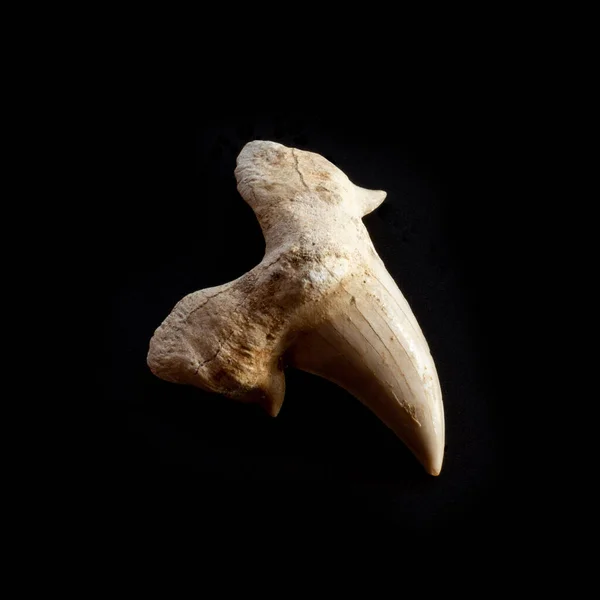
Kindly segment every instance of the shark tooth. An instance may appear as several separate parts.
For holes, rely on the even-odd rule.
[[[148,364],[154,374],[168,381],[188,384],[244,402],[258,402],[272,417],[278,414],[286,391],[283,363],[333,381],[361,401],[407,445],[429,474],[438,475],[442,466],[445,438],[442,396],[435,365],[422,331],[407,302],[375,250],[361,218],[379,206],[386,196],[384,191],[364,189],[352,183],[343,172],[320,155],[266,141],[252,141],[241,150],[235,172],[240,194],[255,212],[267,243],[262,262],[235,281],[189,294],[180,301],[156,331],[149,345]]]

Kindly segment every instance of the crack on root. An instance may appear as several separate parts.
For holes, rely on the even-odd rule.
[[[205,301],[188,313],[183,322],[184,323],[186,323],[190,316],[194,313],[202,308],[211,300],[217,296],[227,291],[230,288],[226,288],[208,297]]]
[[[304,187],[309,191],[310,191],[310,189],[305,180],[300,170],[298,158],[296,152],[294,148],[292,148],[292,153],[294,160],[295,164],[295,168],[297,172]]]
[[[270,263],[266,265],[263,266],[264,271],[265,270],[269,268],[275,264],[285,256],[285,254],[283,253],[279,255],[279,257]]]
[[[210,362],[214,360],[218,357],[225,345],[233,336],[235,332],[232,332],[226,339],[222,341],[220,345],[215,354],[211,357],[200,363],[196,369],[195,374],[196,375],[198,374],[200,369]]]

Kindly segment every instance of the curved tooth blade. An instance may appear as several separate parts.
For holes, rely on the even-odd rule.
[[[410,449],[430,474],[439,475],[442,466],[444,449],[444,417],[440,386],[434,363],[423,335],[405,299],[390,276],[384,287],[382,273],[365,275],[370,278],[369,285],[354,278],[344,283],[339,292],[341,298],[345,296],[345,312],[330,314],[316,329],[301,334],[288,351],[288,359],[293,366],[333,381],[356,397],[379,417]]]

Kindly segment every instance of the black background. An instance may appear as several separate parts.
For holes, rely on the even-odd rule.
[[[181,106],[176,98],[124,103],[100,188],[102,192],[95,222],[99,232],[93,267],[102,285],[103,355],[98,381],[105,397],[101,409],[106,418],[97,449],[101,463],[110,469],[111,491],[151,489],[152,500],[168,499],[170,506],[187,506],[199,527],[208,528],[251,522],[283,529],[299,523],[339,524],[352,529],[413,532],[420,536],[450,533],[494,540],[512,530],[519,515],[513,497],[518,486],[507,401],[506,350],[511,334],[510,292],[511,238],[518,236],[512,216],[519,208],[505,188],[511,169],[509,116],[467,94],[441,100],[435,96],[327,104],[316,102],[300,109],[288,105],[284,99],[224,105],[204,98],[196,107]],[[181,297],[195,290],[224,283],[241,275],[262,260],[263,239],[255,216],[236,191],[234,175],[235,159],[245,142],[262,138],[320,153],[342,169],[359,186],[387,190],[387,200],[364,220],[380,256],[410,303],[429,342],[441,382],[446,416],[446,452],[441,476],[431,478],[396,437],[354,398],[328,381],[288,369],[286,399],[276,420],[254,407],[156,379],[145,365],[148,343],[154,331]]]

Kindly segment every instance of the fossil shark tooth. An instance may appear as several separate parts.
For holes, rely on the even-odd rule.
[[[187,295],[175,307],[153,335],[147,361],[154,374],[169,381],[189,384],[242,401],[259,403],[274,417],[280,411],[285,391],[284,363],[333,381],[365,404],[405,443],[432,476],[440,473],[444,451],[444,414],[440,385],[430,350],[413,312],[376,252],[361,219],[384,201],[386,192],[356,187],[341,170],[319,155],[266,141],[249,142],[239,154],[235,172],[239,192],[256,214],[267,244],[262,263],[234,281]]]

